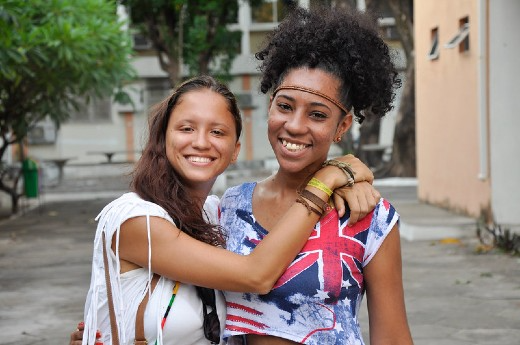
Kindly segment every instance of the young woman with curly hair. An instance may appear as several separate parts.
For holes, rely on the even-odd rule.
[[[337,9],[295,9],[270,35],[264,48],[255,55],[261,62],[261,92],[271,93],[268,121],[268,137],[280,167],[274,175],[258,183],[247,183],[227,190],[221,201],[221,225],[228,230],[227,249],[246,255],[268,238],[277,223],[291,206],[299,188],[312,183],[309,177],[323,166],[338,164],[326,160],[331,143],[339,141],[351,125],[354,115],[360,122],[367,116],[381,116],[391,109],[395,90],[400,84],[387,46],[380,37],[374,22],[365,14]],[[227,311],[225,334],[230,343],[245,341],[249,345],[274,344],[364,344],[358,314],[362,298],[367,295],[371,344],[413,344],[405,311],[398,223],[399,215],[387,200],[381,199],[375,209],[353,226],[348,225],[351,214],[340,215],[333,209],[320,219],[307,243],[268,294],[225,292]]]
[[[225,237],[221,227],[217,226],[217,197],[208,195],[216,179],[237,157],[240,146],[241,118],[234,96],[225,86],[208,76],[192,78],[178,86],[173,93],[152,111],[148,140],[133,173],[132,190],[107,205],[97,217],[98,224],[95,236],[91,283],[86,302],[83,344],[93,344],[97,341],[112,345],[117,337],[120,344],[132,344],[138,339],[159,344],[204,344],[221,342],[219,318],[224,326],[225,306],[222,295],[196,286],[233,291],[246,291],[263,294],[269,291],[308,239],[314,225],[324,211],[329,195],[312,186],[302,189],[308,199],[299,200],[285,210],[286,215],[273,226],[271,233],[247,256],[237,254],[224,249]],[[331,190],[351,182],[351,178],[335,167],[326,167],[312,173],[322,189]],[[366,166],[353,157],[343,157],[341,161],[351,163],[359,174],[356,181],[371,180],[373,176]],[[81,343],[82,332],[73,332],[70,344]],[[100,339],[96,339],[97,330],[101,331]]]

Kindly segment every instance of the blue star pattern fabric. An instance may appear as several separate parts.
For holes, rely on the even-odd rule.
[[[227,316],[224,337],[245,334],[256,334],[277,336],[305,344],[323,344],[360,345],[364,344],[357,316],[364,293],[363,269],[376,253],[390,231],[398,221],[399,215],[388,201],[381,199],[374,210],[352,227],[347,226],[349,214],[339,218],[338,213],[334,210],[323,216],[316,225],[307,243],[275,285],[270,293],[263,295],[244,293],[225,292],[227,304]],[[220,206],[220,223],[228,232],[227,249],[245,255],[249,254],[268,233],[256,220],[252,210],[252,196],[256,183],[246,183],[230,189],[223,196]]]

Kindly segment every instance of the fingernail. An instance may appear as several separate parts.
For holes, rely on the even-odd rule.
[[[103,345],[103,342],[95,342],[95,345]]]
[[[101,336],[101,332],[100,331],[96,331],[96,338],[100,338]]]
[[[78,328],[83,327],[84,327],[84,322],[83,321],[78,323]]]

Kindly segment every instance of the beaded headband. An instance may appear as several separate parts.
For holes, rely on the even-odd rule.
[[[351,111],[348,110],[338,101],[334,99],[327,95],[313,89],[303,87],[294,85],[280,85],[273,93],[273,98],[279,90],[285,89],[289,89],[302,91],[317,95],[321,97],[326,99],[334,104],[347,114]]]

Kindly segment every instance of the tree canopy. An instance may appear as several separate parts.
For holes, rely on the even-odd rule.
[[[188,66],[190,75],[205,74],[209,73],[224,78],[228,77],[232,61],[239,52],[241,32],[228,30],[228,24],[237,23],[238,17],[238,0],[208,0],[204,1],[190,0],[121,0],[123,4],[129,9],[132,25],[150,39],[158,57],[161,68],[168,74],[171,82],[175,83],[181,79],[180,70],[181,62]],[[260,4],[263,0],[247,0],[252,6]]]
[[[87,95],[101,96],[111,94],[134,76],[130,61],[132,52],[131,42],[122,22],[118,20],[115,1],[101,0],[3,0],[0,5],[0,162],[8,146],[14,143],[21,143],[33,125],[47,116],[57,124],[68,118],[71,109],[77,107],[79,97]],[[0,189],[12,194],[12,190],[6,187],[0,178]]]

